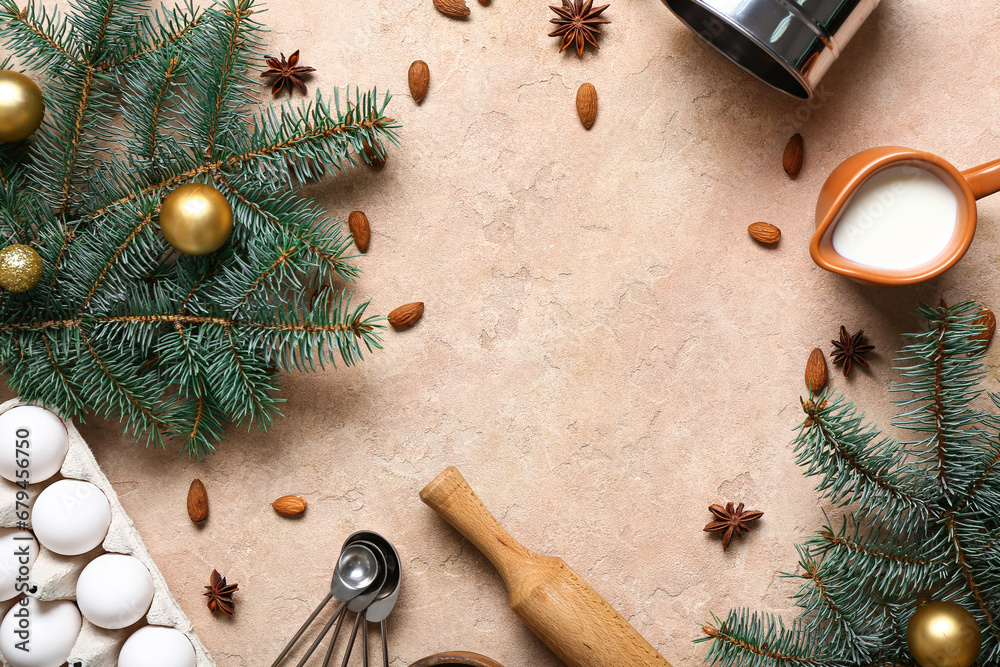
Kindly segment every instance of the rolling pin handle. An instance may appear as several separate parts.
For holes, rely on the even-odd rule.
[[[450,466],[420,492],[420,499],[434,510],[483,553],[500,573],[509,591],[511,579],[517,566],[538,557],[518,542],[503,528],[478,497],[455,466]]]
[[[513,539],[486,508],[456,468],[449,467],[420,492],[421,499],[444,518],[484,554],[499,571],[505,583],[513,612],[569,667],[670,667],[668,662],[610,605],[585,581],[558,558],[542,556],[531,551]]]

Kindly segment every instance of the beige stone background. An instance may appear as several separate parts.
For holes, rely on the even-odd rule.
[[[400,667],[434,651],[461,649],[483,652],[509,666],[560,664],[509,612],[502,583],[486,560],[418,500],[418,490],[448,465],[456,464],[513,535],[541,553],[561,556],[596,587],[676,667],[700,665],[706,645],[692,645],[702,621],[740,605],[795,615],[787,597],[796,587],[778,574],[796,569],[795,542],[822,524],[824,506],[794,463],[789,443],[798,422],[804,363],[812,346],[828,347],[840,324],[867,331],[878,348],[870,371],[832,381],[882,422],[893,413],[886,394],[901,333],[920,326],[910,314],[920,300],[976,298],[995,302],[1000,271],[995,260],[1000,197],[982,202],[980,231],[967,257],[945,277],[919,287],[886,291],[861,287],[814,267],[808,255],[815,199],[826,174],[844,158],[872,145],[897,144],[936,152],[964,169],[999,157],[996,38],[1000,9],[993,1],[885,0],[829,75],[816,104],[799,103],[756,83],[690,34],[657,0],[613,0],[602,48],[583,57],[558,52],[545,1],[474,3],[469,20],[451,20],[432,9],[431,0],[271,0],[264,20],[273,52],[301,49],[304,64],[317,67],[311,90],[355,83],[393,91],[390,114],[402,122],[401,143],[382,172],[364,169],[330,177],[309,190],[338,218],[362,208],[372,221],[373,238],[356,291],[377,314],[414,299],[426,302],[425,318],[409,332],[386,332],[384,349],[354,368],[286,377],[284,415],[267,434],[234,430],[204,464],[135,445],[114,425],[94,419],[81,428],[168,580],[220,667],[268,665],[326,590],[340,544],[355,529],[377,529],[396,543],[404,562],[403,594],[389,624],[392,665]],[[741,501],[766,513],[751,535],[723,553],[717,539],[702,532],[710,502]],[[199,596],[213,566],[241,585],[234,619],[211,617]],[[193,527],[183,508],[187,487],[195,476],[206,482],[213,514],[204,528]],[[575,90],[587,80],[599,90],[600,110],[593,130],[583,131],[574,110]],[[781,149],[794,130],[806,138],[806,168],[794,182],[781,171]],[[418,57],[431,67],[431,89],[420,107],[408,96],[406,69]],[[268,503],[287,493],[303,494],[311,505],[299,521],[275,516]],[[755,220],[773,221],[784,231],[776,250],[752,243],[745,227]]]

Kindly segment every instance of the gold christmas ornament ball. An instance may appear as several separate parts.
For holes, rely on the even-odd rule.
[[[165,239],[177,250],[190,255],[202,255],[209,254],[217,250],[228,240],[233,228],[233,214],[231,206],[223,194],[211,185],[196,183],[179,186],[163,200],[160,215],[160,226]]]
[[[4,248],[0,252],[0,287],[10,292],[25,292],[35,287],[41,279],[43,271],[42,259],[34,249],[26,245],[15,244]]]
[[[41,90],[30,78],[21,73],[8,70],[0,70],[0,141],[7,142],[24,140],[37,130],[41,123],[44,113],[44,104]]]
[[[961,606],[952,602],[930,602],[919,607],[909,621],[907,632],[907,641],[912,656],[921,667],[971,667],[976,661],[980,653],[982,642],[982,633],[971,613]]]

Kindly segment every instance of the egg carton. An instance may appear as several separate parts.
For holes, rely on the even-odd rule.
[[[187,636],[195,650],[197,667],[215,667],[215,663],[170,591],[134,524],[127,514],[110,482],[100,468],[90,449],[71,421],[65,421],[69,439],[68,453],[60,470],[62,478],[88,481],[100,488],[111,504],[112,519],[108,533],[101,546],[86,554],[75,556],[63,556],[52,552],[40,545],[37,559],[31,569],[28,588],[31,595],[40,600],[74,600],[77,580],[81,572],[90,561],[103,553],[127,554],[136,557],[148,568],[154,583],[153,601],[145,619],[149,625],[174,627]],[[116,667],[118,652],[136,626],[120,630],[108,630],[97,627],[84,618],[80,635],[67,661],[68,667]],[[18,525],[15,503],[19,486],[0,477],[0,527],[14,528]],[[58,479],[58,475],[52,479],[28,487],[30,505],[45,487]],[[0,414],[25,403],[15,399],[0,404]],[[17,598],[0,604],[0,619],[13,605]],[[0,657],[0,665],[10,666]]]

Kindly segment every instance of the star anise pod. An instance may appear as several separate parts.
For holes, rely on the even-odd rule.
[[[234,606],[233,593],[238,590],[238,584],[227,584],[226,578],[220,575],[217,570],[213,569],[209,586],[204,587],[207,589],[203,595],[209,598],[207,605],[209,609],[213,614],[219,610],[231,616],[234,612]]]
[[[725,552],[733,536],[741,536],[750,530],[749,523],[759,519],[764,515],[762,511],[744,511],[744,503],[740,503],[734,510],[734,503],[730,502],[724,507],[717,504],[710,505],[709,511],[717,518],[705,526],[704,532],[716,532],[723,531],[722,545]]]
[[[297,50],[286,60],[284,54],[280,54],[280,60],[269,56],[265,62],[271,68],[261,73],[261,78],[277,77],[272,87],[272,95],[277,96],[283,90],[287,90],[290,96],[293,85],[304,93],[307,93],[307,88],[300,76],[304,74],[316,71],[315,68],[298,66],[299,58],[299,51]]]
[[[844,377],[848,376],[852,367],[856,363],[868,369],[869,365],[862,356],[876,349],[873,345],[862,344],[864,333],[861,329],[851,337],[845,327],[840,326],[839,340],[831,340],[834,347],[832,354],[834,364],[842,365]]]
[[[593,0],[562,0],[562,6],[549,6],[558,16],[549,21],[558,26],[549,36],[562,36],[560,53],[575,43],[578,56],[582,56],[587,43],[599,49],[596,39],[601,35],[601,24],[607,24],[611,22],[599,16],[610,6],[605,5],[592,9]]]

